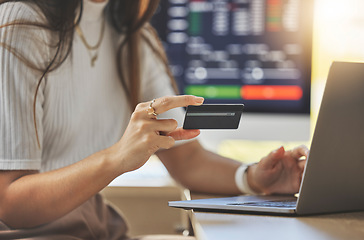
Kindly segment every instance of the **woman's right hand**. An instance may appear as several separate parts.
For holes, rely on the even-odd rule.
[[[168,149],[172,147],[176,140],[190,139],[199,135],[200,131],[198,130],[186,130],[179,128],[177,130],[177,121],[173,119],[159,119],[151,113],[154,109],[155,113],[160,114],[174,108],[183,107],[190,105],[201,105],[204,100],[203,98],[190,95],[184,95],[180,96],[170,96],[158,98],[153,102],[150,101],[138,104],[135,110],[132,114],[130,121],[120,141],[111,147],[109,152],[112,156],[113,161],[120,163],[119,174],[135,170],[143,166],[150,156],[160,149]]]

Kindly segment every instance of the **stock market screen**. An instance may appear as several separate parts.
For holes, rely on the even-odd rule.
[[[170,67],[179,87],[181,93],[201,96],[205,97],[205,103],[244,103],[246,112],[255,112],[309,113],[310,107],[311,62],[312,50],[312,12],[313,4],[311,0],[161,0],[160,6],[152,20],[152,24],[156,29],[163,43],[170,62]]]

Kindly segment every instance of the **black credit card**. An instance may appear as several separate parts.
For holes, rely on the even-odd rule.
[[[206,104],[198,106],[188,106],[186,111],[184,120],[183,129],[236,129],[238,128],[242,112],[243,112],[244,104]]]

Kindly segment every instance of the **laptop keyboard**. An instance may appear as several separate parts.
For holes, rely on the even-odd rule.
[[[266,201],[252,202],[234,203],[228,204],[231,205],[236,205],[251,206],[270,207],[292,208],[296,207],[297,200],[281,200],[279,201]]]

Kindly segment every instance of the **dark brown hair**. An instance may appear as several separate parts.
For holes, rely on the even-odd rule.
[[[177,93],[177,88],[172,75],[168,66],[168,61],[156,32],[149,22],[159,4],[159,0],[110,0],[106,9],[106,15],[109,21],[116,31],[125,36],[123,41],[120,45],[115,57],[118,65],[118,73],[129,102],[130,108],[133,110],[139,101],[140,81],[140,45],[141,41],[145,41],[156,55],[164,62],[165,69],[171,80],[172,85]],[[40,70],[42,74],[40,78],[34,95],[33,110],[33,115],[38,144],[40,146],[37,130],[36,115],[35,107],[37,95],[40,85],[46,74],[57,68],[64,62],[71,52],[73,39],[76,26],[82,17],[82,0],[23,0],[23,2],[28,2],[36,4],[47,19],[47,23],[31,22],[12,22],[0,27],[4,27],[18,25],[29,25],[44,28],[51,31],[58,36],[56,44],[52,45],[55,49],[54,56],[43,70],[38,66],[34,66],[25,59],[12,48],[1,42],[1,46],[5,47],[33,68]],[[16,2],[20,0],[0,0],[0,4],[7,2]],[[126,67],[129,71],[124,71]]]

